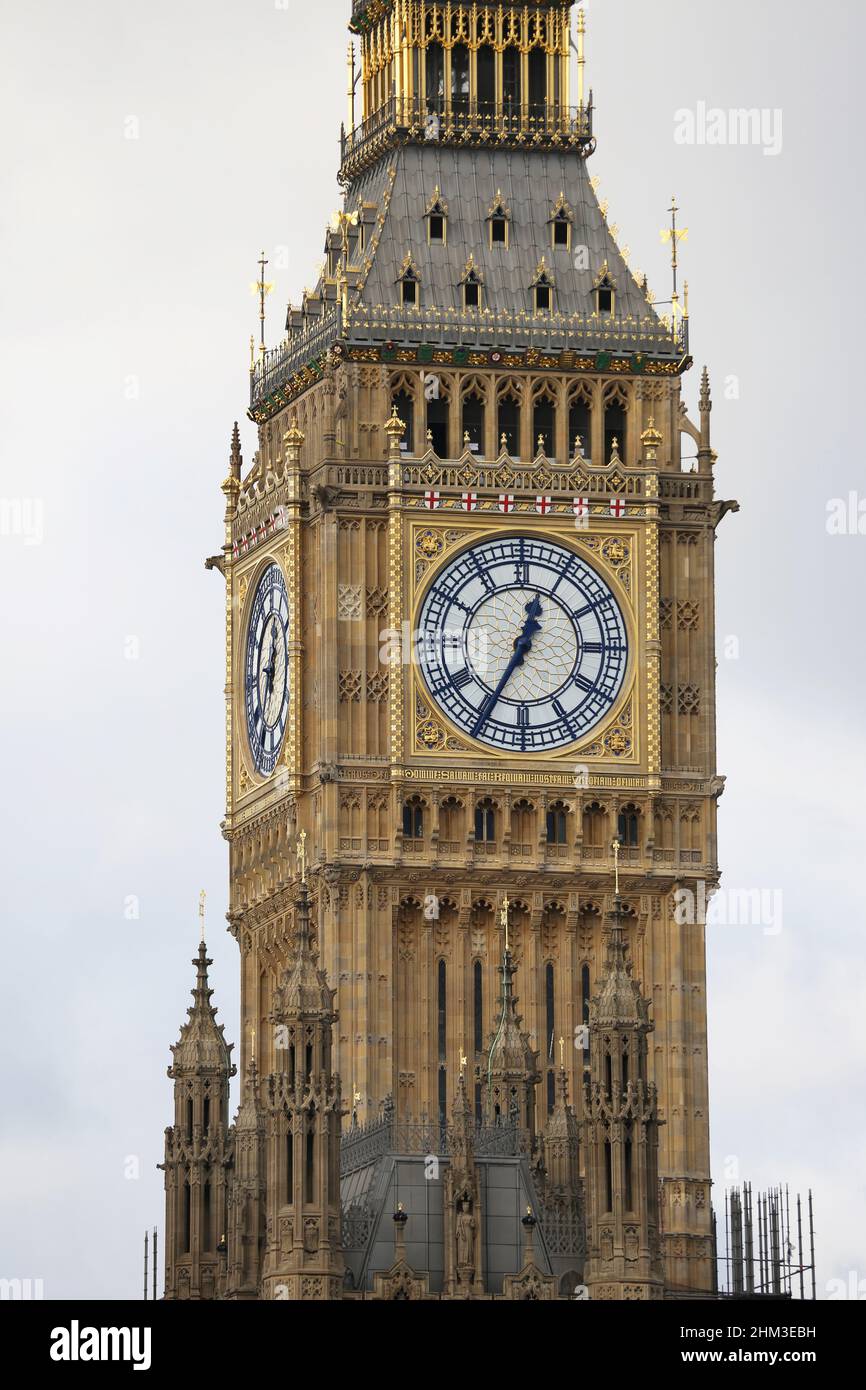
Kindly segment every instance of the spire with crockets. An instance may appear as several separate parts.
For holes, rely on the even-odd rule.
[[[650,1031],[649,1005],[632,973],[631,962],[626,953],[626,909],[619,890],[618,842],[615,847],[616,891],[608,919],[606,965],[599,987],[590,1005],[589,1045],[590,1070],[585,1089],[582,1137],[586,1174],[587,1263],[585,1281],[593,1299],[655,1299],[664,1296],[659,1229],[658,1131],[656,1086],[647,1080],[647,1038]]]
[[[487,1123],[492,1125],[510,1123],[527,1131],[531,1143],[535,1133],[535,1089],[539,1081],[537,1055],[531,1047],[528,1035],[521,1031],[522,1018],[517,1012],[513,984],[516,969],[510,947],[509,918],[511,904],[506,896],[499,912],[504,935],[502,964],[498,969],[501,979],[501,987],[497,1025],[492,1035],[488,1055],[486,1097]]]
[[[329,987],[312,944],[310,899],[306,878],[305,835],[298,848],[298,884],[294,915],[295,932],[294,957],[274,995],[270,1022],[273,1027],[273,1069],[262,1085],[267,1127],[267,1242],[262,1284],[263,1298],[314,1301],[339,1299],[342,1294],[344,1267],[342,1251],[339,1175],[339,1147],[343,1110],[340,1076],[332,1072],[333,1028],[338,1016],[334,1006],[335,992]]]
[[[165,1298],[199,1300],[222,1296],[225,1280],[226,1180],[232,1156],[232,1138],[228,1125],[229,1083],[236,1070],[230,1059],[233,1046],[225,1041],[223,1025],[217,1023],[208,973],[211,963],[204,938],[203,898],[200,907],[202,937],[195,960],[196,980],[187,1020],[181,1027],[179,1041],[172,1046],[173,1061],[167,1072],[174,1083],[175,1123],[166,1130],[164,1164],[166,1204]]]

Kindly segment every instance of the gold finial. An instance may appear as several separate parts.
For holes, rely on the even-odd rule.
[[[392,412],[384,427],[389,443],[389,451],[391,459],[399,459],[401,451],[401,442],[406,432],[406,425],[399,417],[396,402],[394,402]]]
[[[462,1077],[468,1064],[468,1058],[463,1051],[461,1046],[459,1062],[460,1064],[460,1073]]]
[[[205,940],[205,914],[206,892],[202,889],[199,896],[200,939],[203,944]]]
[[[654,416],[650,415],[648,428],[641,434],[641,440],[646,452],[647,461],[653,462],[657,460],[658,451],[663,441],[663,434],[656,428]]]
[[[353,1109],[354,1107],[356,1110],[362,1099],[361,1092],[355,1087],[353,1090]]]
[[[256,1051],[256,1030],[254,1026],[251,1031],[251,1056],[253,1061],[255,1061]]]
[[[564,1069],[564,1053],[565,1041],[562,1035],[559,1040],[560,1058],[560,1067]]]
[[[509,950],[509,909],[511,905],[507,895],[503,899],[500,916],[501,925],[504,930],[505,936],[505,950],[507,954]]]
[[[250,373],[253,374],[255,370],[255,338],[251,333],[249,342],[250,344]]]
[[[619,856],[621,844],[618,838],[614,838],[612,845],[614,860],[615,882],[615,894],[618,899],[620,891],[619,876]]]
[[[307,836],[306,830],[301,830],[298,838],[296,854],[300,884],[306,886],[306,856],[305,843]]]
[[[289,429],[284,436],[284,442],[288,450],[296,450],[295,457],[296,462],[301,447],[305,441],[306,435],[300,430],[297,410],[292,412],[291,424]]]

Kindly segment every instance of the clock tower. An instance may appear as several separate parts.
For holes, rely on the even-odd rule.
[[[226,835],[230,869],[230,927],[239,947],[242,1007],[241,1070],[249,1095],[292,1093],[272,1133],[313,1125],[308,1102],[288,1084],[279,1000],[301,951],[315,950],[328,1010],[318,1003],[316,1048],[329,1027],[345,1104],[343,1230],[334,1219],[334,1178],[294,1172],[294,1190],[318,1194],[283,1258],[298,1297],[333,1296],[335,1269],[358,1296],[562,1297],[586,1278],[593,1297],[646,1298],[713,1291],[704,928],[675,895],[717,884],[716,808],[723,785],[715,766],[714,535],[726,508],[714,496],[710,387],[704,372],[695,420],[681,397],[690,358],[687,296],[660,315],[645,278],[632,268],[588,170],[597,142],[593,99],[584,82],[584,15],[568,0],[461,4],[431,0],[353,0],[347,123],[342,134],[342,203],[326,230],[322,276],[288,312],[284,340],[252,363],[250,412],[259,446],[248,469],[233,436],[220,569],[226,581]],[[351,1185],[371,1152],[394,1159],[398,1262],[376,1251],[369,1197]],[[441,1228],[415,1226],[414,1177],[392,1155],[460,1155],[422,1195]],[[273,1297],[283,1195],[267,1193],[261,1296]],[[491,1163],[513,1163],[515,1214],[495,1207]],[[324,1079],[308,1093],[328,1097],[330,1134],[340,1091]],[[303,1282],[305,1250],[328,1283]],[[290,1163],[319,1162],[298,1138]]]

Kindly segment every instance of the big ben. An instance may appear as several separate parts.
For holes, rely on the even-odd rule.
[[[250,410],[259,448],[245,467],[235,429],[225,483],[223,549],[210,563],[226,580],[226,809],[231,931],[238,945],[241,983],[240,1110],[229,1123],[230,1050],[215,1022],[202,943],[192,1010],[174,1050],[175,1123],[166,1135],[166,1297],[199,1299],[643,1299],[713,1295],[714,1257],[711,1216],[704,926],[677,904],[717,884],[714,614],[714,533],[728,506],[714,497],[710,383],[704,371],[694,421],[681,395],[690,358],[688,300],[677,279],[678,207],[669,207],[674,289],[664,313],[621,249],[590,172],[598,122],[585,78],[585,16],[570,0],[514,3],[354,0],[340,181],[345,199],[327,228],[321,277],[288,312],[283,343],[253,357]]]

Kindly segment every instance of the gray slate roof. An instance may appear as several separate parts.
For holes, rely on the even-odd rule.
[[[397,168],[389,210],[360,299],[366,304],[396,305],[399,299],[398,277],[409,250],[421,276],[421,304],[462,307],[461,281],[470,254],[484,279],[484,305],[498,312],[532,311],[534,302],[531,290],[542,256],[555,279],[554,310],[561,314],[589,314],[595,309],[593,283],[606,259],[617,287],[617,318],[628,315],[640,318],[652,313],[643,293],[626,266],[602,214],[585,162],[570,152],[448,148],[432,145],[405,145],[355,181],[346,194],[350,211],[363,201],[382,207],[390,168]],[[562,192],[574,215],[572,249],[552,248],[549,220]],[[437,185],[448,208],[447,244],[428,244],[425,213]],[[511,214],[508,248],[490,245],[487,217],[499,189]],[[575,270],[576,250],[582,245],[588,248],[589,269]]]

